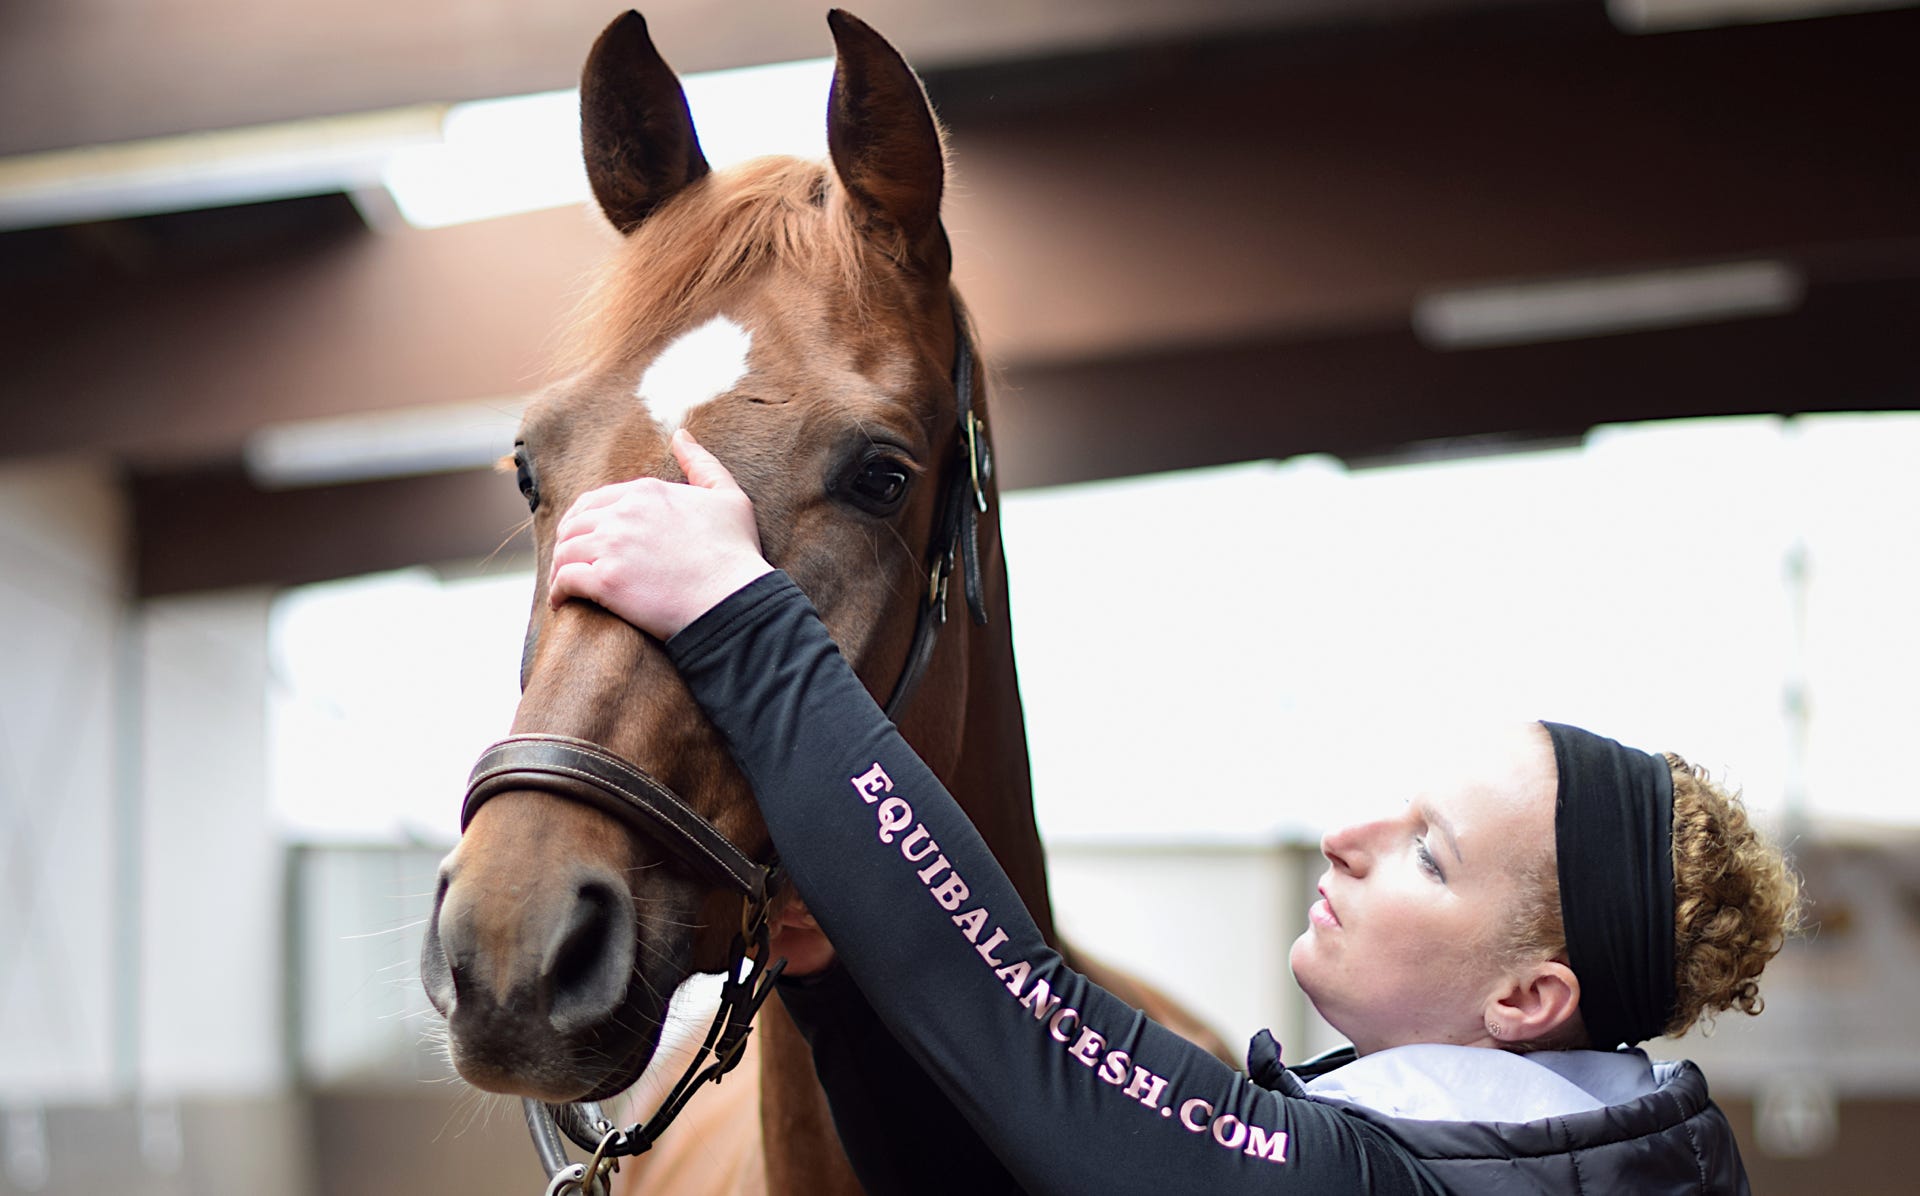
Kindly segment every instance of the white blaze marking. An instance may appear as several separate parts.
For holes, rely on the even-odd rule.
[[[634,392],[658,420],[669,429],[681,426],[690,410],[732,389],[748,371],[748,357],[753,337],[745,328],[722,315],[688,331],[669,343],[644,371]]]

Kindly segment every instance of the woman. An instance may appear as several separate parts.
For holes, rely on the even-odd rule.
[[[1232,1070],[1070,971],[1046,944],[971,825],[873,704],[798,590],[760,556],[751,505],[722,466],[682,430],[672,446],[691,484],[627,483],[585,494],[559,525],[550,597],[593,600],[661,640],[751,780],[784,865],[833,948],[812,951],[782,995],[808,1035],[849,1156],[871,1190],[1463,1192],[1745,1192],[1747,1184],[1726,1122],[1691,1064],[1652,1064],[1631,1044],[1683,1030],[1722,1008],[1759,1009],[1755,979],[1792,925],[1798,889],[1780,854],[1756,838],[1740,807],[1677,757],[1653,757],[1575,728],[1534,723],[1504,735],[1458,778],[1423,789],[1397,816],[1327,835],[1328,871],[1291,961],[1300,986],[1352,1049],[1298,1071],[1282,1067],[1270,1036],[1256,1037],[1246,1074]]]

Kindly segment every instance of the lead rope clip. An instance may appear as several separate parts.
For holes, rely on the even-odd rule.
[[[585,1164],[574,1163],[553,1175],[544,1196],[610,1196],[610,1176],[618,1170],[618,1159],[607,1155],[607,1148],[623,1135],[617,1128],[609,1128],[602,1137],[591,1159]]]

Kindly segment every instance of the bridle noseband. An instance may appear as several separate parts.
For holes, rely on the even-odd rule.
[[[784,959],[770,962],[768,908],[782,878],[776,861],[763,865],[751,860],[671,789],[638,766],[589,741],[561,735],[525,734],[504,738],[486,749],[471,772],[461,814],[462,833],[484,802],[505,791],[534,789],[598,808],[659,843],[704,880],[744,897],[742,927],[732,938],[719,1007],[699,1050],[663,1103],[647,1121],[619,1129],[592,1101],[558,1105],[523,1098],[523,1112],[548,1180],[547,1196],[605,1193],[615,1159],[648,1151],[702,1084],[719,1081],[738,1064],[755,1015],[784,967]],[[978,625],[988,622],[977,538],[979,517],[986,512],[992,465],[983,422],[973,410],[975,357],[959,304],[954,300],[956,358],[950,375],[958,407],[957,447],[940,500],[929,551],[928,578],[907,658],[883,710],[896,723],[930,663],[939,631],[945,623],[949,580],[958,562],[970,614]],[[593,1155],[587,1165],[569,1161],[562,1135]]]
[[[590,741],[560,735],[526,734],[506,738],[488,747],[471,772],[460,821],[463,831],[484,801],[500,793],[518,789],[535,788],[596,807],[635,825],[670,849],[704,879],[743,895],[751,905],[765,903],[775,870],[754,863],[670,789],[643,770]]]
[[[559,735],[527,734],[505,738],[486,749],[472,771],[462,809],[462,832],[485,801],[505,791],[535,789],[599,808],[663,845],[702,879],[744,897],[741,929],[732,937],[719,1008],[700,1047],[667,1098],[647,1121],[620,1130],[592,1102],[555,1106],[524,1098],[523,1111],[549,1181],[548,1193],[592,1192],[616,1157],[641,1154],[651,1147],[702,1083],[717,1082],[739,1062],[754,1015],[771,992],[785,960],[770,962],[768,908],[779,878],[777,864],[756,864],[668,787],[637,766],[589,741]],[[594,1153],[590,1165],[571,1163],[560,1134]]]

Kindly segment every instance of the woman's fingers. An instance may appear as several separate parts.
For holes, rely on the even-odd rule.
[[[674,431],[671,441],[672,450],[690,484],[704,489],[740,492],[740,487],[722,463],[696,441],[690,432],[683,428]]]
[[[589,528],[572,534],[561,535],[556,538],[553,553],[553,564],[556,569],[563,563],[595,559],[603,546],[596,542],[599,537]]]
[[[673,450],[689,481],[684,485],[655,478],[640,478],[597,488],[578,497],[556,526],[548,595],[550,605],[557,608],[572,597],[590,601],[664,641],[732,592],[772,568],[761,555],[752,504],[724,466],[684,431],[673,438]]]
[[[557,525],[549,590],[549,604],[556,608],[569,598],[577,597],[606,605],[609,588],[633,582],[633,573],[648,550],[645,540],[662,508],[664,484],[655,479],[645,478],[600,487],[581,496]]]
[[[834,950],[815,920],[802,903],[794,898],[774,917],[770,946],[772,955],[785,958],[787,962],[786,974],[794,976],[811,975],[824,970],[834,959]]]
[[[646,495],[650,488],[664,486],[660,479],[641,477],[596,487],[577,496],[556,527],[556,537],[563,538],[594,530],[599,523],[596,513]],[[742,493],[738,484],[723,464],[695,440],[691,433],[683,428],[672,434],[671,448],[690,485],[704,489]]]
[[[596,511],[616,505],[640,488],[658,480],[650,478],[636,478],[624,481],[606,484],[587,491],[577,497],[562,517],[560,525],[563,529],[569,522]]]
[[[598,601],[597,578],[594,567],[603,549],[591,532],[582,532],[556,538],[550,575],[549,604],[556,608],[571,596]]]
[[[549,592],[549,607],[557,608],[570,598],[579,598],[599,602],[599,590],[598,579],[592,560],[576,560],[557,564],[553,572]]]
[[[598,524],[598,512],[607,508],[582,509],[576,504],[562,518],[556,526],[556,545],[592,532]]]

